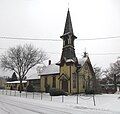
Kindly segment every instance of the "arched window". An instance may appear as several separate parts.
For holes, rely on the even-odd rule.
[[[76,73],[74,73],[72,74],[73,84],[73,88],[76,88],[77,81],[77,77]]]
[[[53,85],[52,85],[54,89],[56,86],[56,77],[53,77]]]
[[[69,39],[65,38],[65,45],[68,45],[68,40]]]

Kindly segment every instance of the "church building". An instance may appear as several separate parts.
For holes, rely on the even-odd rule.
[[[77,38],[74,34],[72,24],[69,8],[68,10],[65,25],[64,32],[62,36],[59,37],[63,40],[63,46],[62,51],[61,58],[59,62],[55,64],[51,64],[50,60],[49,63],[49,65],[44,68],[43,69],[39,74],[41,78],[40,81],[41,81],[40,86],[41,91],[46,91],[47,87],[61,89],[59,90],[63,90],[69,94],[79,93],[83,93],[86,91],[90,91],[95,89],[95,77],[92,65],[91,64],[88,54],[85,52],[84,51],[84,56],[80,59],[77,58],[75,53],[74,42]]]

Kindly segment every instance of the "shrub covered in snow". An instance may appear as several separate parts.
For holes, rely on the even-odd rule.
[[[94,94],[95,93],[94,90],[85,90],[85,94]]]
[[[50,88],[49,92],[51,96],[56,96],[63,95],[67,95],[67,93],[62,90],[61,90],[54,88]]]
[[[29,84],[26,89],[28,93],[29,92],[33,92],[34,90],[34,89],[33,85]]]

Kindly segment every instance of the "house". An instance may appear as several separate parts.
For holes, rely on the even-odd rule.
[[[23,90],[27,90],[26,89],[28,85],[32,85],[34,89],[34,91],[39,92],[40,90],[40,78],[37,74],[33,74],[29,76],[26,78],[27,79],[22,81]],[[11,82],[6,82],[5,85],[5,89],[12,90],[19,90],[20,81],[9,81]]]
[[[74,42],[77,37],[74,35],[73,30],[71,18],[69,9],[68,9],[66,21],[63,35],[60,37],[63,41],[63,46],[62,51],[61,58],[59,62],[55,64],[50,64],[42,70],[43,71],[39,74],[41,78],[40,82],[41,81],[40,85],[41,91],[47,91],[48,88],[56,88],[62,90],[63,90],[69,94],[79,93],[87,91],[95,90],[95,77],[92,65],[91,64],[88,54],[85,52],[84,51],[84,56],[80,59],[78,60],[75,53]]]
[[[19,90],[20,82],[21,81],[13,81],[9,82],[6,82],[5,87],[5,89],[10,90]],[[22,85],[24,91],[25,89],[26,91],[27,81],[22,81]]]

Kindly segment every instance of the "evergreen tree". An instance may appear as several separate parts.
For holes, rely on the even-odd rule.
[[[17,81],[18,79],[16,73],[14,72],[11,78],[11,81]]]

